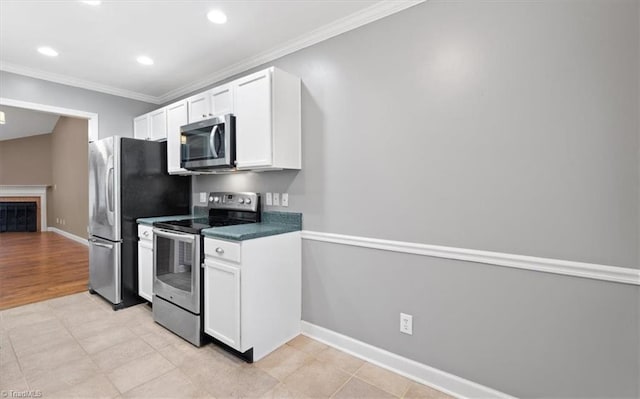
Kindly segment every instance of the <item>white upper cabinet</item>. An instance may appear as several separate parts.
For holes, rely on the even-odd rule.
[[[236,118],[236,167],[241,168],[263,167],[272,165],[272,149],[271,72],[267,70],[250,75],[235,82],[236,100],[235,114]]]
[[[149,115],[145,114],[138,117],[134,119],[134,138],[139,139],[147,140],[149,137]]]
[[[190,172],[180,167],[181,142],[180,127],[184,125],[188,124],[188,107],[187,100],[182,100],[166,107],[167,123],[167,158],[168,174],[188,174]]]
[[[271,67],[232,82],[235,103],[234,112],[236,119],[236,150],[237,158],[236,165],[238,169],[270,170],[285,169],[301,169],[301,86],[300,79],[281,70]]]
[[[154,111],[149,114],[149,139],[157,141],[167,139],[167,130],[166,107],[158,110]]]
[[[232,87],[229,83],[212,89],[208,91],[210,108],[212,116],[218,116],[227,114],[234,113],[234,99]]]
[[[209,98],[208,92],[204,92],[195,95],[187,99],[188,107],[188,122],[191,123],[197,122],[208,118],[212,116],[212,112],[210,111]]]
[[[166,108],[162,108],[140,116],[134,119],[134,138],[138,139],[159,141],[167,139],[166,120]]]
[[[233,91],[231,85],[223,85],[195,95],[187,99],[188,104],[189,124],[224,114],[233,113],[234,105]]]
[[[160,140],[167,139],[167,154],[168,172],[172,174],[185,174],[218,173],[217,171],[189,171],[180,167],[181,142],[180,126],[227,114],[235,114],[236,128],[236,169],[241,170],[266,170],[301,169],[301,83],[300,79],[284,71],[272,67],[205,91],[134,119],[134,137],[149,140]]]

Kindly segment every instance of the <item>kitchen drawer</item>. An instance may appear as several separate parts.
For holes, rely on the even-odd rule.
[[[154,227],[146,225],[140,224],[138,226],[138,236],[141,240],[145,240],[152,241],[153,239],[153,228]]]
[[[215,239],[209,238],[205,238],[204,252],[206,257],[240,263],[241,244],[239,243]]]

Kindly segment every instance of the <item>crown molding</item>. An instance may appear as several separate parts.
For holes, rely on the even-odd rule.
[[[362,10],[323,26],[257,55],[233,64],[202,79],[170,91],[160,97],[162,103],[166,103],[207,86],[266,63],[357,28],[422,3],[427,0],[386,0],[375,4]]]
[[[155,96],[119,88],[81,79],[0,61],[0,70],[75,87],[156,104],[163,104],[217,82],[310,46],[383,18],[424,2],[428,0],[384,0],[364,9],[316,29],[264,52],[258,54],[231,65],[203,78],[172,90],[160,96]]]
[[[40,70],[2,61],[0,61],[0,70],[21,75],[74,87],[80,88],[103,93],[118,96],[149,103],[161,104],[160,97],[149,95],[94,82],[64,75]]]

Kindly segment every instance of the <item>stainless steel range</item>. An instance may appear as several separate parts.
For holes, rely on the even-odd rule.
[[[260,196],[256,193],[211,192],[209,196],[208,217],[186,220],[159,222],[154,223],[154,277],[153,288],[154,292],[153,309],[154,320],[196,346],[201,346],[203,342],[203,283],[201,267],[204,260],[202,230],[208,228],[260,222]]]

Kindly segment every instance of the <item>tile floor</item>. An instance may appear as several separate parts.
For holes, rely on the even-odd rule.
[[[197,349],[153,322],[150,309],[147,305],[140,305],[115,312],[102,300],[85,292],[0,311],[0,391],[40,391],[45,398],[227,398],[232,397],[279,398],[450,398],[444,394],[334,349],[304,336],[299,336],[258,362],[247,364],[212,344]]]

